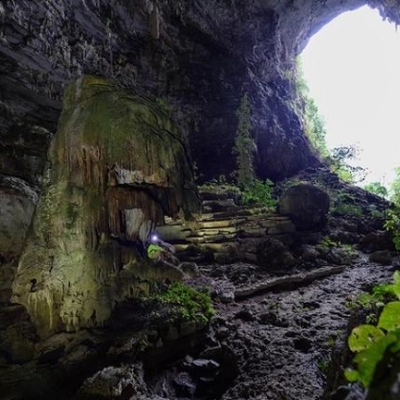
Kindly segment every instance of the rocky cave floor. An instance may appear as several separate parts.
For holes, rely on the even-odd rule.
[[[336,347],[336,342],[344,339],[351,312],[348,305],[361,290],[368,290],[377,282],[390,280],[393,268],[374,265],[360,258],[352,266],[348,266],[344,271],[296,288],[281,289],[271,293],[258,294],[229,305],[218,306],[220,317],[212,324],[217,337],[227,331],[227,337],[222,341],[222,345],[227,346],[236,357],[238,368],[238,376],[222,398],[233,399],[297,400],[302,399],[306,400],[321,399],[326,385],[326,377],[332,352]]]
[[[238,263],[223,266],[211,265],[199,266],[201,275],[190,280],[195,285],[212,287],[217,312],[208,327],[200,333],[178,339],[157,352],[151,351],[147,356],[130,359],[123,363],[109,363],[111,353],[129,353],[129,339],[114,343],[109,348],[107,362],[92,369],[93,373],[88,375],[88,370],[80,371],[79,376],[96,376],[67,390],[62,384],[63,378],[59,379],[59,385],[50,389],[59,393],[59,399],[121,399],[159,400],[163,399],[232,400],[236,399],[297,400],[345,399],[347,394],[342,397],[333,397],[327,393],[327,377],[330,373],[332,353],[342,353],[352,313],[350,305],[360,291],[369,291],[374,284],[390,280],[396,267],[392,265],[383,266],[370,262],[366,254],[358,251],[351,264],[344,266],[327,266],[314,270],[304,270],[281,276],[271,275],[252,264]],[[81,332],[74,340],[80,344],[70,352],[60,352],[56,346],[65,339],[65,334],[46,343],[48,359],[42,359],[40,368],[28,383],[32,389],[37,385],[30,397],[0,394],[1,399],[45,399],[48,394],[39,395],[40,377],[45,377],[49,369],[57,370],[56,363],[73,363],[89,354],[98,345],[94,345],[96,333]],[[31,374],[30,366],[13,366],[14,371],[19,368]],[[98,336],[98,344],[107,342]],[[2,374],[10,372],[2,366]],[[73,394],[79,386],[78,394]]]
[[[241,263],[224,266],[224,274],[213,265],[201,267],[202,273],[209,277],[214,290],[220,293],[225,302],[215,302],[218,312],[209,329],[207,346],[198,354],[189,354],[169,370],[169,374],[160,374],[156,387],[159,396],[170,399],[212,399],[315,400],[323,398],[327,382],[327,375],[332,353],[342,346],[345,339],[351,312],[349,305],[361,291],[368,291],[376,282],[390,281],[394,267],[373,264],[360,252],[358,257],[351,265],[344,268],[324,268],[325,277],[306,284],[284,284],[289,276],[281,276],[277,288],[272,291],[259,291],[242,299],[226,303],[230,290],[236,290],[248,284],[257,274],[257,269],[254,265]],[[193,379],[193,371],[204,369],[200,379]],[[264,274],[262,278],[266,281],[277,279]],[[190,370],[189,363],[199,364]],[[308,274],[301,274],[304,279]]]

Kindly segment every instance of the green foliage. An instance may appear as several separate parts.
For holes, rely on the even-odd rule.
[[[230,183],[227,182],[225,177],[221,176],[217,179],[214,179],[203,184],[198,186],[199,191],[205,191],[217,194],[227,193],[231,193],[234,196],[240,196],[241,192],[237,185]]]
[[[319,243],[323,248],[328,250],[329,249],[334,248],[340,246],[340,243],[337,242],[333,240],[327,236],[324,236]]]
[[[343,247],[347,254],[352,257],[357,256],[357,254],[356,250],[355,250],[353,245],[349,244],[342,244]]]
[[[314,99],[310,95],[308,86],[305,78],[300,59],[298,59],[296,69],[296,90],[302,102],[304,113],[304,131],[316,153],[324,159],[328,158],[330,153],[326,143],[326,135],[325,122],[319,113],[319,111]]]
[[[349,163],[350,160],[354,160],[357,156],[358,150],[353,144],[349,146],[345,146],[337,147],[331,150],[331,153],[327,160],[327,162],[332,172],[336,173],[344,182],[351,183],[356,183],[360,182],[364,180],[366,175],[366,170],[359,166],[354,166]]]
[[[386,220],[384,226],[387,231],[391,232],[393,237],[393,241],[395,245],[396,250],[400,250],[400,167],[395,168],[396,177],[392,183],[390,189],[390,199],[394,204],[393,208],[387,212]]]
[[[395,298],[394,288],[394,284],[382,283],[373,287],[371,293],[361,293],[352,301],[348,301],[347,305],[349,309],[353,309],[361,307],[365,309],[370,309],[375,312],[379,307],[383,307],[384,303],[389,301]]]
[[[376,206],[372,205],[371,206],[369,210],[370,212],[370,216],[375,219],[384,219],[385,217],[385,212],[383,212],[376,208]]]
[[[296,90],[302,105],[295,105],[296,109],[300,108],[303,112],[304,118],[304,132],[309,139],[314,150],[330,168],[332,172],[336,173],[342,180],[348,183],[355,183],[360,182],[365,178],[366,172],[364,168],[351,165],[348,161],[356,158],[357,152],[356,146],[344,146],[335,148],[331,150],[328,147],[326,141],[326,133],[325,122],[319,111],[315,101],[310,95],[308,86],[304,76],[300,59],[298,59],[296,69]]]
[[[339,192],[337,197],[333,205],[332,210],[334,212],[345,214],[351,216],[356,216],[358,217],[362,215],[362,208],[354,204],[354,197],[344,192]]]
[[[198,291],[192,287],[179,282],[175,282],[169,287],[167,291],[158,295],[157,300],[163,303],[167,303],[176,306],[181,317],[184,319],[202,323],[207,323],[211,317],[215,314],[211,299],[208,293],[203,293]]]
[[[396,205],[400,206],[400,166],[395,169],[396,176],[394,180],[392,182],[390,188],[390,200],[394,202]]]
[[[309,96],[304,96],[305,104],[305,132],[312,144],[317,153],[325,159],[329,156],[329,151],[327,146],[325,137],[326,135],[325,122],[319,113],[318,108],[314,100]]]
[[[251,119],[250,106],[247,94],[242,97],[240,105],[236,113],[238,120],[238,124],[233,152],[236,156],[237,168],[237,182],[239,187],[243,189],[251,185],[254,179],[253,161],[255,148],[255,142],[251,135],[251,128],[252,130]]]
[[[269,209],[274,210],[276,207],[276,201],[272,195],[274,183],[270,180],[262,181],[255,178],[252,183],[245,188],[242,193],[242,200],[243,204],[253,205],[259,205],[267,207]]]
[[[378,328],[372,325],[365,324],[357,327],[353,329],[351,334],[348,340],[349,349],[353,352],[359,352],[366,349],[373,343],[384,337],[384,333]]]
[[[277,202],[273,196],[274,183],[268,179],[264,181],[257,179],[253,179],[251,183],[246,186],[241,190],[238,186],[227,182],[221,177],[217,180],[212,180],[198,187],[200,192],[205,191],[218,194],[227,193],[231,195],[234,199],[239,199],[240,203],[244,205],[251,205],[264,207],[271,211],[275,210]]]
[[[390,232],[391,232],[393,236],[393,240],[396,250],[400,250],[400,206],[396,204],[395,208],[392,209],[387,212],[387,218],[384,224],[385,229]]]
[[[358,217],[362,215],[362,209],[359,207],[354,205],[343,203],[341,203],[335,206],[335,211],[340,213]]]
[[[388,196],[388,192],[387,188],[381,183],[376,181],[374,182],[369,183],[365,185],[364,186],[364,190],[366,190],[372,193],[382,197],[385,198]]]
[[[376,367],[386,354],[394,354],[400,352],[400,301],[391,301],[385,305],[379,318],[377,326],[366,324],[354,328],[348,340],[348,344],[351,351],[357,353],[353,360],[357,369],[346,369],[345,374],[346,378],[351,382],[359,381],[364,387],[368,387],[372,381]],[[394,283],[390,285],[386,284],[376,286],[373,291],[372,296],[383,301],[386,295],[395,296],[400,300],[400,272],[397,271],[394,275]]]
[[[330,364],[330,360],[326,358],[322,358],[318,363],[318,368],[325,376],[328,373]]]

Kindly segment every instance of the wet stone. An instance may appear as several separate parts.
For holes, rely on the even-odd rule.
[[[245,309],[240,310],[235,316],[236,319],[240,319],[244,321],[253,321],[255,318],[252,312],[248,309],[244,308]]]
[[[191,398],[194,394],[196,390],[196,386],[191,377],[189,373],[185,372],[180,372],[173,380],[173,382],[177,396],[187,397]]]

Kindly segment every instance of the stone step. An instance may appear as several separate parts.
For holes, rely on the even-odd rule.
[[[224,192],[219,193],[210,191],[205,191],[199,190],[199,195],[203,202],[206,201],[222,201],[228,199],[236,199],[239,197],[239,193],[237,192],[232,191]]]
[[[228,211],[220,211],[212,213],[204,213],[200,215],[198,220],[201,221],[213,220],[226,219],[234,217],[251,217],[257,215],[269,215],[265,211],[265,207],[257,207],[259,208],[244,206],[238,206],[237,208],[231,209]],[[272,215],[274,214],[269,214]]]
[[[209,243],[215,242],[216,243],[221,243],[225,242],[230,241],[236,237],[236,233],[234,234],[224,234],[208,236],[198,237],[188,237],[187,240],[188,241],[194,244]]]
[[[242,238],[261,237],[265,237],[266,235],[266,229],[260,228],[258,229],[244,229],[240,231],[237,233],[237,237]]]
[[[202,237],[207,236],[209,236],[221,234],[229,234],[236,233],[238,230],[236,226],[227,226],[229,227],[215,228],[203,228],[198,230],[194,236]]]
[[[195,244],[196,249],[197,248],[201,251],[209,250],[216,251],[223,251],[222,249],[225,247],[230,246],[234,246],[236,242],[230,241],[226,241],[228,242],[218,243],[213,242],[207,243],[201,243]],[[176,250],[178,253],[184,251],[185,251],[190,247],[188,246],[193,246],[194,244],[184,243],[186,244],[176,244],[175,246]]]
[[[200,229],[205,228],[222,228],[236,226],[245,222],[247,220],[244,218],[237,218],[235,219],[230,219],[220,220],[212,221],[214,220],[206,221],[199,221],[198,225]]]
[[[233,199],[229,198],[227,198],[227,199],[215,201],[216,200],[208,200],[202,201],[203,208],[204,207],[206,207],[212,205],[218,206],[222,208],[223,207],[231,207],[236,208],[237,206]]]

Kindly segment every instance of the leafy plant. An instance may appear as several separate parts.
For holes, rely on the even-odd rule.
[[[275,209],[277,201],[273,197],[273,182],[269,180],[263,181],[256,179],[242,191],[242,204],[251,204],[264,206],[271,210]]]
[[[364,190],[366,190],[372,193],[382,197],[385,198],[388,196],[388,192],[387,188],[381,183],[376,181],[374,182],[369,183],[365,185],[364,186]]]
[[[400,250],[400,206],[396,205],[397,206],[393,209],[388,211],[387,214],[387,218],[384,224],[385,229],[390,232],[391,232],[393,236],[393,240],[396,250]]]
[[[327,236],[324,236],[319,243],[323,248],[328,250],[329,249],[337,247],[341,244],[340,243],[333,240]]]
[[[362,209],[354,203],[354,199],[355,200],[353,196],[347,193],[341,192],[339,192],[338,196],[332,208],[332,211],[335,212],[352,216],[356,216],[358,217],[362,215]]]
[[[327,358],[322,358],[318,363],[318,368],[325,376],[328,373],[330,364],[330,360]]]
[[[352,165],[349,161],[357,158],[358,150],[353,144],[349,146],[343,146],[332,149],[327,161],[330,168],[332,172],[336,173],[342,180],[348,183],[353,183],[362,182],[365,178],[367,171],[363,167],[357,166]]]
[[[400,167],[396,167],[395,170],[396,177],[395,178],[392,182],[390,188],[390,200],[394,202],[395,204],[399,206],[400,204]]]
[[[356,250],[355,250],[353,245],[349,244],[344,244],[342,245],[344,249],[349,256],[353,257],[357,256],[357,254]]]
[[[195,321],[196,322],[207,323],[211,317],[215,314],[211,299],[208,293],[199,292],[192,287],[179,282],[176,282],[169,286],[166,292],[160,294],[156,297],[158,301],[176,306],[180,315],[183,319]]]
[[[370,208],[370,216],[375,219],[381,219],[385,218],[385,212],[383,212],[379,210],[374,206],[372,205]]]
[[[304,131],[311,143],[312,147],[321,158],[326,159],[329,157],[330,153],[327,146],[326,139],[326,135],[325,122],[319,111],[315,101],[310,95],[309,89],[305,78],[300,58],[298,57],[296,67],[296,81],[295,81],[297,93],[301,101],[304,117]]]
[[[217,179],[214,179],[203,184],[198,186],[199,191],[206,191],[214,193],[219,194],[227,192],[231,193],[234,195],[240,195],[241,192],[239,188],[235,184],[227,182],[226,179],[222,179],[222,176]]]
[[[360,382],[364,387],[368,387],[372,381],[377,364],[388,354],[394,354],[400,352],[400,301],[391,301],[385,305],[379,318],[377,326],[366,324],[354,328],[348,340],[348,344],[351,351],[357,353],[353,360],[356,367],[355,369],[346,369],[345,374],[346,378],[351,382]],[[400,299],[400,272],[396,271],[394,275],[394,283],[390,285],[378,285],[373,292],[373,296],[380,298],[389,293]]]
[[[387,302],[395,299],[395,295],[393,289],[393,285],[386,283],[381,283],[373,287],[371,293],[367,293],[363,292],[358,295],[353,299],[348,301],[346,304],[349,309],[353,309],[361,307],[365,309],[369,309],[382,307]]]

